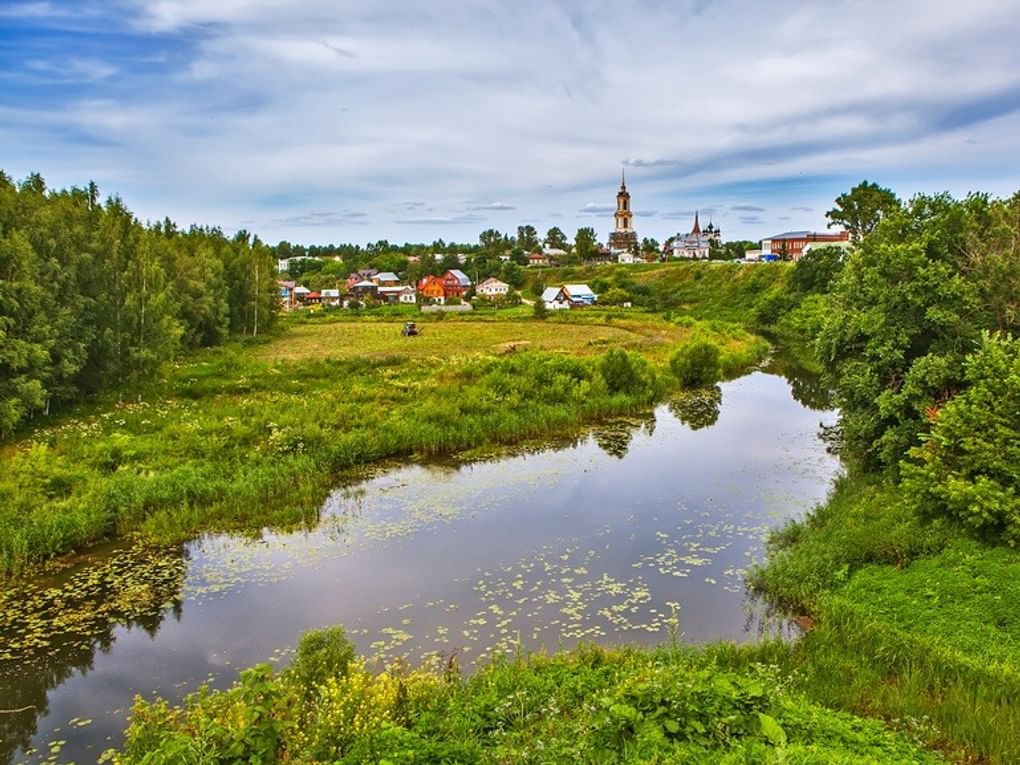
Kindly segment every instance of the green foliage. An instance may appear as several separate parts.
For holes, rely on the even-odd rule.
[[[682,386],[687,387],[707,386],[717,381],[721,375],[720,358],[720,352],[718,347],[710,341],[698,339],[683,345],[670,357],[670,368]]]
[[[827,294],[842,270],[844,259],[848,254],[842,247],[830,246],[812,248],[796,262],[790,272],[789,286],[792,291],[803,294]]]
[[[927,415],[934,424],[920,446],[912,450],[910,460],[903,465],[904,487],[921,511],[930,517],[950,516],[994,542],[1003,541],[1015,547],[1020,541],[1020,438],[1020,341],[986,335],[980,350],[967,358],[965,377],[966,389],[943,406],[930,409]]]
[[[229,331],[252,334],[271,326],[276,312],[275,268],[267,247],[243,234],[229,241],[217,230],[195,228],[181,233],[171,221],[143,226],[117,197],[100,204],[96,187],[48,192],[42,179],[34,175],[17,187],[0,173],[0,439],[31,418],[94,393],[111,390],[121,397],[138,393],[179,351],[223,343]]]
[[[604,305],[615,306],[630,302],[632,299],[630,295],[626,290],[619,287],[612,287],[607,289],[603,292],[599,292],[599,302]]]
[[[869,181],[863,181],[848,192],[837,197],[834,208],[826,213],[831,225],[838,224],[846,228],[856,241],[870,235],[882,219],[898,210],[901,204],[897,197],[889,190]]]
[[[964,357],[980,345],[981,331],[1005,320],[989,297],[1003,286],[986,284],[969,253],[984,251],[974,243],[982,241],[991,221],[1013,202],[991,202],[984,196],[971,196],[961,202],[943,195],[915,197],[905,210],[892,212],[849,258],[831,296],[830,313],[819,338],[820,357],[838,392],[846,454],[868,468],[893,468],[928,428],[925,412],[963,387]],[[1020,292],[1020,272],[1014,271],[1009,289]]]
[[[227,691],[193,695],[178,709],[161,702],[137,702],[124,750],[111,756],[117,764],[186,762],[238,760],[365,763],[523,763],[578,762],[607,763],[685,762],[700,763],[928,763],[936,760],[876,723],[821,708],[790,688],[773,665],[761,663],[760,658],[785,657],[789,651],[778,644],[751,649],[721,648],[698,653],[675,649],[651,651],[612,650],[584,647],[569,655],[527,657],[490,664],[465,681],[442,670],[391,668],[373,675],[355,661],[348,675],[308,689],[288,677],[251,676]],[[254,704],[263,712],[253,720],[249,708]],[[295,704],[294,699],[308,696],[309,703]]]
[[[646,362],[641,358],[621,349],[611,349],[602,358],[599,364],[599,372],[608,389],[612,393],[619,393],[632,394],[654,387]]]
[[[327,679],[346,677],[349,667],[355,656],[355,650],[341,625],[328,628],[314,630],[304,634],[298,644],[295,658],[289,670],[299,684],[305,688],[311,689],[324,683]]]
[[[542,320],[546,319],[549,313],[549,309],[546,306],[540,295],[539,297],[535,299],[532,305],[532,314],[535,319]]]

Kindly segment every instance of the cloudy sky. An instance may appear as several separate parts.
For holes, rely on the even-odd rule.
[[[639,235],[661,238],[689,228],[695,208],[722,227],[725,238],[760,238],[786,229],[822,228],[833,197],[866,177],[907,196],[918,191],[1014,193],[1020,186],[1020,21],[1017,0],[861,0],[763,3],[750,0],[544,0],[435,0],[425,3],[395,0],[0,0],[0,168],[15,179],[39,171],[52,186],[83,185],[93,178],[104,193],[118,193],[139,216],[249,229],[269,242],[474,241],[485,227],[511,231],[523,223],[573,232],[587,224],[608,235],[621,168],[626,168]]]

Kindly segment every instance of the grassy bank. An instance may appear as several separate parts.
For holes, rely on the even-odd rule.
[[[774,535],[770,565],[755,576],[757,588],[787,610],[810,615],[813,627],[795,649],[792,665],[804,691],[818,703],[890,720],[896,726],[915,729],[931,746],[959,754],[960,762],[1014,763],[1020,760],[1020,624],[1020,553],[1010,548],[989,547],[968,538],[959,528],[917,518],[901,488],[888,482],[844,479],[829,502],[804,521]]]
[[[666,763],[926,763],[938,760],[876,722],[822,708],[784,680],[778,664],[787,661],[788,646],[767,643],[753,648],[714,647],[694,651],[674,646],[648,651],[584,647],[570,654],[530,657],[493,663],[463,681],[450,665],[411,671],[397,665],[375,673],[358,661],[339,629],[307,634],[299,646],[293,666],[277,676],[267,664],[247,671],[232,689],[217,693],[197,693],[176,709],[163,702],[137,702],[124,752],[110,755],[118,763],[218,761],[384,763]]]
[[[737,327],[637,316],[616,320],[607,314],[573,312],[548,322],[440,320],[425,323],[420,338],[401,338],[399,322],[325,320],[298,321],[267,343],[234,345],[192,356],[147,390],[139,402],[96,404],[5,445],[0,470],[0,576],[13,574],[49,557],[76,550],[107,537],[133,533],[153,542],[177,541],[207,530],[240,529],[313,522],[324,495],[349,469],[389,457],[425,457],[554,434],[651,405],[676,383],[667,370],[668,355],[685,342],[706,338],[721,348],[722,369],[731,374],[762,358],[768,345]],[[624,370],[606,364],[611,350],[622,354]]]

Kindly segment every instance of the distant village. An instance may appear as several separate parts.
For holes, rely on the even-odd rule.
[[[294,280],[280,278],[278,282],[280,299],[284,310],[313,309],[321,307],[354,308],[383,305],[420,306],[422,311],[469,311],[479,302],[494,305],[518,304],[523,300],[513,285],[494,276],[487,277],[476,284],[461,268],[450,268],[439,274],[427,274],[405,284],[395,272],[366,268],[349,273],[345,282],[330,288],[310,289]],[[625,178],[621,175],[621,185],[617,194],[613,229],[606,244],[594,247],[576,264],[595,265],[612,263],[631,264],[677,260],[709,260],[722,245],[722,232],[712,221],[702,229],[699,213],[695,212],[691,231],[668,238],[660,247],[649,251],[633,226],[633,212]],[[765,263],[783,260],[795,261],[815,247],[849,247],[848,231],[822,232],[802,230],[785,232],[760,240],[760,248],[744,249],[741,261],[749,263]],[[549,310],[589,307],[598,303],[598,297],[587,284],[563,284],[545,288],[538,300]],[[532,252],[522,253],[521,264],[531,269],[564,266],[574,253],[546,241]],[[295,263],[319,259],[313,256],[297,256],[278,259],[278,271],[287,276]],[[499,261],[509,263],[512,257],[509,251],[499,255]],[[453,255],[462,266],[467,263],[467,255]],[[408,256],[409,264],[417,262],[419,257]]]

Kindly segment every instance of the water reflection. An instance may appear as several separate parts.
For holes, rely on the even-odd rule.
[[[791,393],[794,399],[805,407],[815,411],[831,410],[834,405],[834,395],[832,389],[824,380],[821,372],[802,362],[794,350],[779,348],[763,371],[782,376],[789,384]]]
[[[165,618],[182,618],[182,592],[187,560],[183,546],[164,550],[116,550],[68,570],[48,581],[10,586],[0,596],[0,709],[21,711],[0,714],[0,762],[11,763],[18,749],[28,749],[37,731],[39,719],[50,713],[49,693],[76,675],[84,675],[93,669],[97,654],[108,654],[115,645],[114,631],[117,626],[141,630],[153,640]],[[85,717],[73,724],[82,727]]]
[[[722,403],[722,389],[717,385],[709,387],[704,387],[683,391],[675,396],[668,404],[669,411],[681,422],[694,431],[714,425],[718,420]]]

